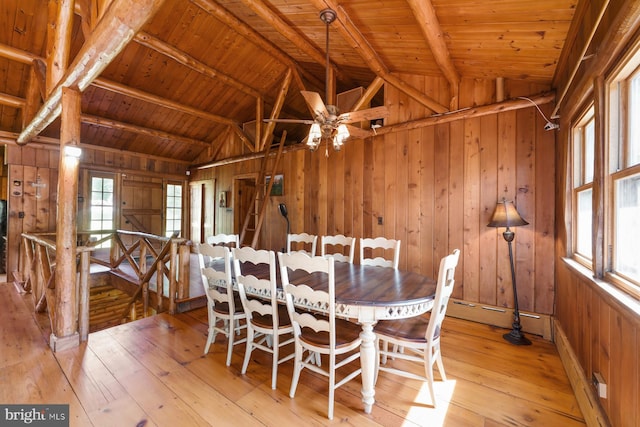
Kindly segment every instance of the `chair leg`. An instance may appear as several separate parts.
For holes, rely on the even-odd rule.
[[[270,341],[273,349],[272,354],[272,389],[275,390],[277,381],[277,372],[279,360],[279,336],[275,333],[269,337],[273,337],[268,342]]]
[[[383,353],[381,362],[382,364],[386,364],[387,360],[388,344],[389,343],[385,340],[382,340],[383,349],[384,355]]]
[[[425,376],[427,377],[430,394],[434,409],[436,406],[436,402],[434,386],[433,366],[434,362],[433,357],[433,353],[431,348],[427,348],[425,351]]]
[[[328,400],[329,398],[328,405],[328,419],[331,420],[333,419],[334,405],[335,383],[335,355],[331,355],[329,362],[330,366],[329,367],[329,393]]]
[[[442,381],[447,381],[443,363],[442,360],[440,351],[439,346],[436,350],[437,352],[435,356],[436,358],[436,362],[441,378]]]
[[[300,344],[296,343],[295,346],[294,371],[292,377],[292,381],[289,395],[291,399],[294,398],[297,386],[302,368],[302,364],[303,350]]]
[[[217,318],[211,309],[209,312],[209,324],[207,340],[205,346],[204,351],[204,355],[208,354],[211,345],[214,341],[217,333],[216,328]]]
[[[228,336],[228,346],[227,353],[226,366],[230,366],[231,362],[234,343],[234,335],[236,328],[232,326],[235,325],[235,321],[231,321],[228,323],[228,327],[229,327],[227,331],[228,333],[227,338]]]
[[[375,356],[375,360],[374,381],[374,386],[377,382],[379,371],[381,354],[380,353],[380,341],[378,337],[377,336],[374,342]]]
[[[247,337],[245,354],[242,368],[241,373],[246,375],[246,373],[250,359],[251,354],[254,347],[254,332],[253,327],[247,326]]]

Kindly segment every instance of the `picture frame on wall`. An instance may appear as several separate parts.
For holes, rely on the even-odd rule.
[[[273,196],[283,196],[284,194],[284,178],[283,174],[276,174],[274,177],[273,187],[272,185],[270,195]],[[267,176],[266,179],[266,184],[268,187],[271,177],[272,176]]]
[[[219,194],[219,207],[224,208],[228,207],[227,202],[227,192],[225,191],[221,191]]]

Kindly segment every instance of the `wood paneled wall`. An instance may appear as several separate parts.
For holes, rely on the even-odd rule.
[[[8,171],[8,195],[7,272],[11,278],[10,274],[18,269],[21,232],[48,232],[56,230],[56,213],[59,153],[56,147],[45,147],[33,145],[20,146],[8,145],[6,159]],[[130,155],[102,150],[83,149],[81,161],[81,176],[86,176],[87,169],[118,173],[120,177],[127,175],[128,179],[119,180],[122,188],[121,194],[125,199],[128,208],[162,212],[163,200],[162,184],[164,179],[186,181],[186,164],[141,156]],[[139,217],[151,233],[160,234],[162,230],[162,215],[143,215]],[[81,209],[88,209],[88,186],[81,183],[79,190],[87,203],[78,203],[79,226],[83,225],[81,219],[88,216]],[[126,219],[120,218],[120,224],[126,229],[131,229],[126,223]]]
[[[383,236],[402,240],[400,268],[418,271],[434,277],[441,257],[457,247],[462,250],[454,296],[472,302],[511,307],[513,301],[507,245],[499,231],[486,227],[497,200],[504,197],[515,201],[520,212],[531,225],[517,228],[514,246],[521,309],[551,315],[554,303],[553,253],[554,219],[554,133],[543,131],[545,122],[533,106],[524,109],[387,134],[365,140],[350,140],[339,153],[330,149],[326,158],[324,146],[314,153],[300,150],[286,153],[279,168],[284,175],[285,196],[272,198],[261,236],[260,247],[279,250],[285,246],[286,223],[276,208],[279,202],[287,203],[292,232],[306,232],[319,235],[340,233],[357,237]],[[232,190],[234,176],[257,172],[260,162],[253,160],[197,171],[192,179],[216,179],[218,190]],[[392,88],[385,87],[385,102],[392,112],[386,124],[422,118],[428,113],[424,107]],[[461,108],[489,104],[495,101],[495,83],[488,81],[468,80],[462,84]],[[441,79],[413,77],[411,83],[443,102],[448,100],[448,89]],[[538,94],[545,89],[511,83],[506,89],[507,97]],[[225,222],[226,229],[216,227],[217,232],[233,232],[233,225]],[[223,212],[216,221],[228,221]],[[548,112],[552,106],[548,105],[542,108]]]
[[[557,268],[557,320],[567,336],[588,380],[596,372],[601,374],[607,386],[607,398],[598,400],[608,416],[612,426],[640,426],[640,318],[637,313],[599,286],[589,277],[570,267],[564,261],[559,261]]]

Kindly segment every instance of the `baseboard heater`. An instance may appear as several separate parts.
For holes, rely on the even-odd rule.
[[[513,321],[513,309],[477,303],[473,303],[461,300],[451,299],[447,311],[447,315],[453,317],[477,322],[504,328],[511,329]],[[553,341],[553,334],[552,319],[550,315],[546,315],[527,312],[520,310],[520,320],[523,332],[541,336],[548,340]]]

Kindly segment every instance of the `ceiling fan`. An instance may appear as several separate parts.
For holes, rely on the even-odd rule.
[[[300,91],[313,116],[313,120],[283,119],[266,119],[267,122],[300,123],[312,125],[307,140],[307,145],[312,151],[316,150],[322,141],[332,142],[334,150],[339,151],[344,143],[350,136],[364,138],[371,134],[367,131],[348,124],[351,123],[374,120],[388,116],[388,109],[384,106],[377,107],[356,111],[348,112],[340,114],[336,105],[325,105],[321,97],[317,92],[307,91]],[[326,99],[329,100],[329,25],[336,20],[336,12],[331,9],[325,9],[320,12],[320,18],[326,25]]]

